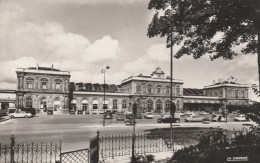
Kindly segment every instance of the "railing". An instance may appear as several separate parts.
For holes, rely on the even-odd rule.
[[[124,134],[120,135],[108,135],[100,136],[100,156],[102,159],[119,157],[122,156],[127,156],[132,154],[132,134]],[[135,137],[135,148],[134,150],[135,154],[147,154],[173,151],[170,147],[170,142],[167,140],[157,135],[148,135],[145,133],[137,133]],[[185,146],[184,143],[182,144],[176,144],[174,148],[178,149]]]
[[[72,151],[61,153],[60,158],[60,162],[63,163],[85,163],[89,162],[89,149],[82,149],[80,150]]]
[[[59,160],[59,158],[61,150],[61,141],[60,144],[52,143],[37,143],[31,142],[33,143],[24,143],[26,142],[19,143],[15,143],[15,137],[13,136],[9,139],[11,139],[11,143],[8,145],[4,145],[0,144],[0,162],[3,163],[28,163],[26,162],[35,163],[54,163]]]

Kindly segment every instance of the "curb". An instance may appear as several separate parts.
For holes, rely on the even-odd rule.
[[[9,120],[9,117],[7,116],[2,117],[0,118],[0,122],[3,122]]]

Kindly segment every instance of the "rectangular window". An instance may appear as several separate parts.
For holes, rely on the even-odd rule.
[[[47,89],[47,82],[42,82],[42,89]]]
[[[180,86],[178,85],[176,85],[176,94],[179,95],[180,95]]]
[[[93,109],[97,109],[98,107],[98,105],[97,104],[93,104]]]
[[[140,93],[141,91],[141,86],[136,86],[136,93]]]
[[[108,107],[108,105],[107,104],[103,104],[103,109],[107,109]]]
[[[55,88],[56,90],[60,90],[61,88],[61,84],[60,83],[56,83]]]
[[[28,89],[32,89],[33,88],[33,84],[30,80],[28,83],[27,81],[27,87]]]

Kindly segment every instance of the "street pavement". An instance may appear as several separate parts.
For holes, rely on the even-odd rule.
[[[80,149],[88,148],[90,138],[96,135],[96,133],[99,129],[101,135],[124,134],[131,134],[133,130],[133,126],[126,126],[124,121],[116,121],[115,118],[111,120],[106,120],[106,124],[107,125],[103,126],[103,115],[37,115],[37,117],[29,118],[24,118],[10,119],[6,121],[0,122],[0,143],[5,144],[10,144],[10,135],[15,135],[16,139],[16,142],[51,142],[58,143],[62,140],[62,150],[63,152]],[[228,129],[238,129],[244,126],[242,124],[255,124],[252,122],[227,122],[229,123],[221,122],[212,122],[208,124],[204,124],[200,122],[192,123],[183,122],[181,123],[174,123],[172,127],[218,127]],[[157,123],[156,120],[159,116],[155,116],[154,119],[137,119],[136,129],[136,133],[140,132],[141,133],[148,129],[159,128],[165,128],[170,127],[170,123]]]

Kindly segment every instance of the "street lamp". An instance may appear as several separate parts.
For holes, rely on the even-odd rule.
[[[103,107],[104,114],[103,115],[103,126],[105,126],[105,108],[106,110],[105,105],[105,76],[106,70],[110,68],[111,67],[107,66],[103,69],[102,68],[102,73],[104,73],[104,85],[103,90],[104,88],[104,94]]]
[[[173,120],[175,109],[174,111],[175,104],[173,102],[173,43],[172,32],[173,34],[172,29],[172,22],[170,25],[170,29],[171,37],[170,35],[171,39],[170,37],[171,44],[170,51],[170,60],[171,58],[170,67],[170,83],[171,87],[170,92],[171,90],[170,95],[170,127],[171,133],[170,131],[171,135],[170,133],[171,138],[170,141],[171,141],[170,143],[171,149],[173,145],[173,140],[172,135],[173,137],[172,122],[172,118]]]

